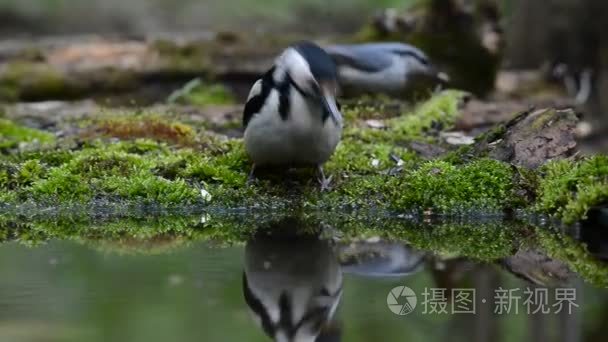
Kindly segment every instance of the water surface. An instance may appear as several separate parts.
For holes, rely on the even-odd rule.
[[[267,336],[290,326],[320,333],[318,341],[604,341],[608,310],[608,292],[575,272],[572,260],[560,260],[547,256],[553,252],[520,243],[514,244],[511,255],[493,260],[480,260],[484,255],[475,256],[462,246],[449,253],[444,246],[427,250],[411,246],[425,244],[412,237],[411,241],[370,237],[353,242],[336,233],[341,227],[315,227],[294,218],[266,224],[266,228],[228,246],[204,239],[172,244],[172,236],[145,242],[132,238],[105,240],[54,239],[32,247],[16,240],[0,244],[0,341],[20,342],[43,341],[271,341]],[[586,257],[594,263],[587,267],[604,267],[606,258],[606,230],[577,230],[568,234],[570,242],[591,237]],[[405,285],[417,295],[417,305],[410,314],[394,314],[386,303],[392,289]],[[523,293],[528,291],[547,291],[549,313],[528,314]],[[453,313],[452,299],[459,289],[475,290],[475,313]],[[570,289],[575,296],[573,312],[556,313],[556,288]],[[497,312],[497,292],[509,289],[522,298],[508,311]],[[447,313],[430,313],[432,302],[423,293],[436,288],[445,290],[446,298],[434,297],[435,310],[445,302]],[[396,301],[400,306],[408,301],[400,296]],[[304,225],[306,233],[295,234]],[[277,315],[283,319],[279,322],[272,319]],[[437,229],[457,229],[448,226]]]

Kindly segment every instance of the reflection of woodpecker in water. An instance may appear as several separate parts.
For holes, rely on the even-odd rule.
[[[321,240],[316,235],[302,235],[287,233],[298,231],[301,227],[297,220],[285,220],[271,226],[271,230],[277,234],[260,234],[248,242],[245,251],[245,264],[243,278],[243,291],[245,300],[255,319],[267,335],[277,342],[293,342],[318,341],[319,337],[336,335],[334,329],[328,328],[340,300],[342,292],[342,274],[339,263],[329,242]]]
[[[244,299],[256,322],[269,337],[276,341],[302,342],[307,341],[323,342],[340,341],[342,327],[333,317],[342,296],[343,272],[370,277],[403,277],[420,271],[424,265],[425,253],[413,249],[401,243],[386,242],[376,239],[349,243],[322,239],[329,227],[315,227],[293,218],[288,218],[259,228],[258,233],[248,241],[245,250],[243,285]]]

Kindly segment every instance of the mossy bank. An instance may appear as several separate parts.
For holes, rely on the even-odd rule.
[[[166,207],[193,206],[211,208],[244,208],[373,209],[396,213],[415,211],[442,214],[461,214],[466,213],[491,214],[522,210],[554,215],[570,223],[583,218],[588,208],[605,203],[608,198],[608,156],[598,156],[551,162],[537,170],[531,170],[488,158],[466,158],[467,149],[456,150],[439,136],[439,132],[451,128],[458,116],[463,93],[446,90],[414,108],[403,107],[389,116],[384,105],[364,106],[354,103],[344,108],[346,123],[342,141],[333,157],[326,165],[326,173],[333,175],[333,190],[321,193],[312,170],[262,173],[253,184],[245,184],[250,167],[241,139],[227,137],[209,130],[206,122],[190,121],[184,116],[146,111],[103,110],[90,117],[68,123],[70,133],[61,136],[25,127],[4,119],[0,123],[0,146],[2,150],[0,161],[0,199],[6,209],[33,206],[59,207],[105,200],[109,203],[158,205]],[[427,161],[409,146],[414,142],[436,145],[453,152]],[[226,122],[233,128],[236,122]]]

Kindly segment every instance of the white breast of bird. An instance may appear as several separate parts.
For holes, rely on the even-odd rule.
[[[289,108],[287,118],[282,118],[279,114],[279,92],[273,89],[260,113],[253,117],[245,132],[248,152],[256,165],[279,165],[283,164],[302,165],[318,165],[324,163],[331,155],[340,139],[342,128],[329,118],[323,120],[322,110],[320,105],[304,97],[292,87],[289,96]]]

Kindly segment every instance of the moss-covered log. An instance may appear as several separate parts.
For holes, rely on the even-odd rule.
[[[8,52],[0,50],[0,101],[24,101],[52,99],[71,99],[94,95],[122,92],[133,90],[152,81],[187,81],[195,77],[237,79],[253,80],[267,68],[276,54],[287,42],[282,43],[271,39],[258,39],[254,37],[240,39],[236,34],[226,38],[224,34],[210,37],[177,40],[153,39],[142,41],[133,41],[93,40],[50,43],[38,43],[24,44],[15,51]]]

